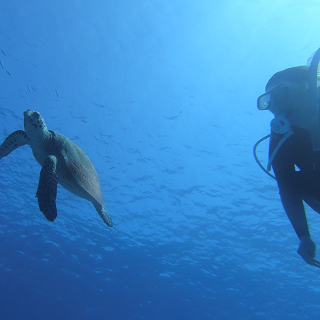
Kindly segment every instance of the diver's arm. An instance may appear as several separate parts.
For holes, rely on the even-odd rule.
[[[297,172],[295,172],[295,168],[296,148],[300,149],[299,140],[294,137],[290,137],[281,147],[274,158],[272,165],[277,181],[282,204],[285,211],[299,239],[305,235],[310,236],[304,205],[303,206],[301,187],[297,177]],[[272,135],[270,143],[270,155],[281,137],[280,135]]]
[[[306,215],[300,192],[296,185],[298,183],[291,180],[291,183],[281,183],[281,179],[278,174],[278,185],[279,187],[281,200],[286,213],[300,241],[300,243],[297,252],[304,260],[307,263],[313,266],[320,268],[320,261],[315,260],[316,250],[316,245],[312,240],[310,236]],[[275,174],[277,170],[276,168]]]
[[[299,239],[303,236],[310,236],[308,224],[305,211],[300,192],[296,190],[295,186],[283,185],[281,187],[281,183],[278,183],[280,192],[281,201],[284,209]]]
[[[316,250],[316,246],[310,236],[306,215],[302,199],[301,187],[297,178],[297,173],[295,172],[294,159],[295,157],[292,151],[293,149],[289,142],[281,147],[275,157],[272,165],[277,179],[281,200],[286,213],[300,241],[297,253],[303,258],[305,262],[313,266],[320,268],[320,261],[315,260]],[[270,140],[270,151],[272,151],[277,141]]]

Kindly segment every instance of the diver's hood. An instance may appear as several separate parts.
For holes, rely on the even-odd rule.
[[[270,176],[276,180],[275,176],[269,173],[274,157],[281,146],[294,132],[291,126],[297,126],[305,129],[307,127],[311,135],[314,151],[320,151],[320,129],[319,90],[320,92],[319,79],[320,79],[318,70],[320,59],[320,48],[308,59],[309,71],[309,77],[308,81],[309,93],[309,102],[307,116],[308,119],[301,119],[300,115],[295,113],[288,116],[286,114],[282,114],[272,120],[270,125],[273,132],[283,135],[281,139],[269,157],[267,168],[266,170],[257,157],[257,146],[263,141],[271,137],[271,134],[268,135],[262,138],[254,145],[253,149],[254,157],[261,169]],[[271,101],[270,100],[270,95],[266,87],[267,93],[258,98],[258,109],[263,110],[269,109]],[[306,122],[300,120],[308,120],[306,126]],[[267,86],[270,82],[271,78]]]
[[[320,47],[308,61],[311,61],[309,67],[294,67],[279,72],[270,79],[267,85],[267,88],[273,80],[274,83],[285,74],[289,73],[291,77],[295,76],[297,81],[303,77],[307,81],[305,84],[306,88],[303,90],[308,90],[309,94],[309,100],[306,106],[307,109],[301,108],[296,110],[289,116],[282,114],[274,119],[274,123],[271,127],[272,131],[281,134],[276,128],[284,121],[280,120],[287,117],[286,128],[289,123],[291,128],[294,125],[309,131],[311,135],[314,151],[320,151],[320,121],[319,98],[318,77],[318,68],[320,57]],[[270,97],[270,101],[268,104],[264,101],[267,99],[263,96],[268,96],[268,92],[275,91],[274,96],[282,87],[281,96],[286,88],[286,84],[281,84],[279,85],[272,89],[272,88],[263,95],[258,98],[258,107],[261,111],[261,104],[264,108],[266,104],[269,110],[272,100]],[[286,89],[288,97],[284,100],[288,100],[291,94],[290,89]],[[287,127],[283,134],[289,130]],[[275,127],[274,124],[277,124]],[[275,98],[273,98],[274,102]]]

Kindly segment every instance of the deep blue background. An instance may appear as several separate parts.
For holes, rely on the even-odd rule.
[[[319,46],[319,6],[317,1],[280,1],[156,0],[124,0],[0,1],[0,141],[15,130],[23,129],[23,111],[29,108],[41,112],[48,127],[69,137],[89,155],[99,174],[106,205],[114,220],[114,229],[107,228],[90,203],[76,197],[58,187],[58,219],[50,224],[39,211],[35,197],[40,169],[27,146],[15,151],[0,162],[0,319],[230,319],[320,319],[320,272],[307,265],[296,253],[298,241],[282,209],[276,184],[258,168],[252,157],[252,145],[269,131],[270,114],[256,110],[256,99],[273,73],[288,67],[306,64],[308,58]],[[315,242],[319,244],[320,218],[307,208],[311,232]],[[259,157],[266,163],[268,145],[264,142],[259,149]]]

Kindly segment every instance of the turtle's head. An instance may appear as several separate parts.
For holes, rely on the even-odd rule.
[[[46,135],[48,130],[44,120],[42,116],[41,116],[39,112],[28,109],[28,110],[24,112],[24,128],[26,133],[29,138],[34,139],[41,139]]]

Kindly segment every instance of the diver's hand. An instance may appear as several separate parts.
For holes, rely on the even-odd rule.
[[[298,254],[309,264],[317,267],[320,268],[320,262],[314,259],[316,252],[316,246],[309,236],[305,235],[300,238],[300,242],[299,247],[297,251]]]

